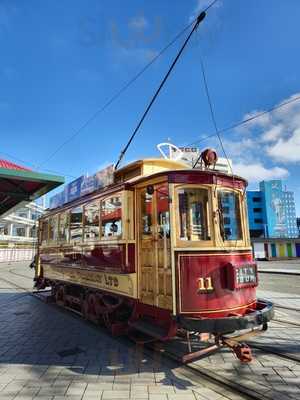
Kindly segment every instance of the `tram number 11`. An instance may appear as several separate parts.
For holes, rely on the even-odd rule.
[[[213,291],[214,289],[212,282],[212,281],[211,277],[202,278],[202,277],[198,279],[198,292],[202,292]]]

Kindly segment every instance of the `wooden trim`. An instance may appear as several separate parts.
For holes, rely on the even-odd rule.
[[[176,210],[174,214],[176,215],[175,219],[174,242],[176,247],[189,248],[196,248],[215,247],[215,234],[213,214],[212,203],[212,184],[174,184],[174,196],[172,200],[172,204],[174,209]],[[201,240],[193,241],[189,240],[185,241],[179,238],[179,224],[180,218],[179,211],[178,190],[181,189],[194,189],[192,188],[199,189],[203,189],[207,190],[208,194],[209,211],[210,212],[208,216],[210,226],[211,234],[211,240]],[[177,219],[178,223],[175,223]]]

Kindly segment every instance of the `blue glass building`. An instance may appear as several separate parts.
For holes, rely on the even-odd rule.
[[[296,221],[296,213],[293,192],[283,190],[281,180],[273,180],[271,181],[264,181],[260,182],[258,191],[247,191],[247,197],[250,235],[252,237],[279,238],[294,238],[298,237],[298,231]]]

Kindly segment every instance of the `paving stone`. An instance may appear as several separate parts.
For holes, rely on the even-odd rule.
[[[194,394],[193,393],[189,394],[181,394],[177,393],[175,394],[168,394],[168,400],[195,400],[196,398]]]
[[[172,386],[167,386],[163,385],[151,386],[151,384],[148,388],[149,393],[152,394],[156,394],[160,393],[163,394],[163,393],[174,394],[175,392],[174,387]]]
[[[143,393],[135,392],[137,393],[131,392],[130,397],[131,400],[133,399],[134,400],[144,400],[149,398],[149,394],[147,392]]]
[[[9,293],[1,292],[0,305],[5,303],[10,296],[14,296],[9,308],[0,306],[0,396],[5,392],[5,400],[31,396],[42,400],[76,398],[104,400],[111,398],[130,399],[167,400],[184,398],[215,399],[221,400],[225,397],[234,400],[240,400],[241,397],[229,391],[220,392],[217,387],[212,386],[202,377],[192,371],[182,374],[183,369],[168,367],[162,354],[155,353],[150,356],[143,346],[126,345],[117,338],[113,338],[101,328],[95,329],[83,321],[53,307],[45,304],[26,294],[13,290]],[[254,349],[253,353],[255,357],[251,364],[241,365],[227,348],[219,352],[201,360],[195,364],[214,372],[222,379],[229,379],[270,398],[282,399],[289,394],[288,399],[297,398],[300,378],[300,364]],[[289,347],[295,344],[295,337],[300,338],[300,328],[286,329],[282,324],[271,322],[269,330],[262,335],[254,338],[257,343]],[[81,354],[59,357],[58,352],[76,348],[81,349]],[[10,273],[1,267],[0,277]],[[25,312],[29,317],[24,319]],[[294,346],[294,354],[298,353]],[[283,299],[287,304],[289,299]],[[52,329],[45,329],[48,325]],[[270,293],[265,297],[270,298]]]
[[[130,397],[130,392],[128,391],[110,391],[104,390],[102,395],[102,399],[104,400],[115,399],[125,399]]]
[[[149,400],[167,400],[167,394],[149,394]]]

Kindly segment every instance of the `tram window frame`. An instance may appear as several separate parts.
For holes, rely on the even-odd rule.
[[[175,197],[174,208],[176,217],[175,222],[175,230],[176,240],[178,247],[210,247],[214,246],[215,236],[213,218],[213,209],[212,194],[212,190],[211,186],[201,185],[188,184],[175,186]],[[205,190],[207,194],[206,211],[205,210],[206,217],[205,228],[207,231],[207,238],[203,239],[184,239],[181,235],[180,231],[181,227],[180,207],[180,203],[179,196],[180,192],[185,190],[189,191],[194,190]]]
[[[69,210],[69,242],[72,243],[82,243],[83,241],[83,234],[84,230],[83,219],[83,205],[81,204],[79,205],[74,207]],[[80,226],[77,228],[72,228],[72,223],[74,223],[75,224],[77,222],[72,222],[72,211],[77,209],[81,209],[81,228]],[[74,230],[76,229],[81,230],[81,236],[80,234],[78,238],[72,238],[72,230],[76,231]]]
[[[86,242],[97,242],[101,240],[101,201],[100,199],[96,199],[84,204],[83,207],[83,241]],[[86,209],[87,209],[94,205],[97,205],[98,209],[98,224],[87,224],[86,221]],[[98,226],[98,237],[91,238],[87,238],[86,236],[87,232],[87,228],[96,227]]]
[[[69,243],[70,241],[70,210],[66,210],[59,213],[59,217],[58,234],[58,242],[62,244]],[[61,235],[61,222],[62,216],[66,216],[67,222],[65,226],[65,229],[67,229],[67,234],[65,235],[66,239]]]
[[[58,213],[53,215],[50,215],[48,218],[48,238],[47,243],[50,244],[56,244],[58,241],[59,223]],[[54,220],[53,229],[53,237],[51,237],[51,225],[53,220]]]
[[[156,219],[157,229],[160,239],[165,238],[170,238],[171,230],[170,207],[170,195],[169,184],[166,182],[156,185],[155,192],[156,214],[157,212]],[[167,203],[167,210],[160,209],[159,201],[164,201],[164,199]]]
[[[242,195],[239,190],[222,187],[223,188],[218,188],[216,201],[217,201],[218,226],[217,231],[218,231],[218,235],[222,243],[230,245],[233,243],[242,243],[246,240],[245,229],[245,222],[244,224],[245,217],[245,213],[244,206],[242,200]],[[239,217],[239,228],[237,228],[239,231],[239,236],[233,238],[229,238],[225,236],[231,234],[230,228],[224,226],[224,222],[221,222],[228,216],[222,216],[221,213],[222,211],[220,207],[220,193],[224,193],[229,195],[226,197],[225,206],[227,208],[229,208],[230,220],[230,224],[234,220],[236,221],[236,204],[238,205]],[[229,196],[234,195],[235,203],[235,208],[234,212],[235,216],[230,214]]]
[[[39,223],[40,225],[40,235],[39,240],[41,245],[43,246],[48,244],[49,236],[49,223],[48,218],[43,218],[45,219],[41,219]]]
[[[118,192],[111,194],[108,196],[101,199],[100,204],[100,236],[99,240],[102,241],[114,241],[124,239],[125,226],[124,219],[124,192]],[[111,199],[115,198],[117,197],[121,198],[120,199],[121,205],[120,204],[121,214],[121,218],[117,220],[120,221],[120,226],[121,232],[118,234],[113,234],[118,232],[111,231],[111,235],[107,237],[104,233],[103,228],[103,216],[102,212],[103,208],[103,204]],[[114,221],[110,224],[114,225],[114,229],[116,229],[115,226]]]

